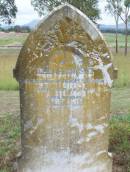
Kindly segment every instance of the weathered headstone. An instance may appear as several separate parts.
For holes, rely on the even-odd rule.
[[[112,163],[111,158],[108,153],[108,122],[110,106],[110,88],[112,85],[113,69],[111,59],[111,55],[100,33],[93,24],[82,12],[70,5],[65,4],[57,8],[45,19],[44,19],[36,30],[30,34],[21,52],[17,62],[14,74],[19,83],[20,87],[21,117],[22,137],[21,136],[22,146],[22,156],[19,160],[19,172],[103,172],[112,172]]]

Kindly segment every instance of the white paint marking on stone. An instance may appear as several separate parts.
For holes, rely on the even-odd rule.
[[[98,125],[93,128],[97,129],[95,130],[102,134],[104,133],[104,127],[105,129],[104,125]]]
[[[90,123],[89,123],[84,127],[87,129],[93,129],[93,125]]]
[[[80,133],[82,132],[84,128],[83,124],[80,124],[78,121],[78,119],[71,116],[69,119],[69,123],[71,124],[71,127],[75,127],[78,128]]]
[[[90,132],[88,135],[88,136],[90,139],[94,137],[98,134],[96,131],[92,131],[94,132]]]
[[[108,152],[108,155],[111,159],[112,157],[112,153],[110,152]]]
[[[101,150],[103,151],[98,151],[100,152],[96,153],[96,156],[99,156],[106,153],[107,155],[107,151],[105,150]]]

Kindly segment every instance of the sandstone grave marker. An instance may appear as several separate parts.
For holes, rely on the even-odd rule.
[[[21,127],[22,157],[18,160],[19,172],[103,172],[112,172],[112,163],[111,158],[108,153],[108,122],[110,106],[110,97],[111,93],[110,88],[112,86],[113,72],[113,67],[111,59],[111,55],[102,36],[93,23],[80,11],[71,5],[67,4],[60,6],[50,13],[41,23],[36,30],[30,34],[20,54],[14,71],[14,75],[19,83],[20,87],[21,117]]]

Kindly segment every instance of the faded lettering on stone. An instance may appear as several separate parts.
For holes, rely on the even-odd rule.
[[[80,11],[71,5],[65,4],[54,10],[40,25],[35,31],[30,34],[19,56],[14,73],[15,76],[20,86],[21,129],[22,151],[22,156],[18,161],[18,172],[25,172],[82,172],[86,171],[91,172],[112,172],[112,160],[108,153],[108,120],[110,112],[110,97],[111,93],[110,89],[113,82],[113,67],[111,59],[111,55],[100,33],[91,21]]]

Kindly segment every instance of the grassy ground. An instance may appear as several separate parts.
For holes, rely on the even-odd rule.
[[[17,57],[18,57],[19,50],[13,49],[0,49],[0,90],[14,90],[18,89],[18,84],[14,78],[13,77],[13,69],[15,65]]]
[[[123,115],[130,113],[130,88],[113,88],[112,91],[112,96],[111,111],[112,115],[121,115],[125,114]]]
[[[129,114],[117,115],[112,117],[109,124],[110,132],[110,146],[109,148],[112,153],[113,151],[113,160],[114,164],[113,168],[113,172],[130,172],[130,112]]]
[[[9,46],[22,45],[26,39],[28,34],[26,33],[16,33],[12,32],[8,33],[0,32],[0,46]]]
[[[120,51],[120,53],[118,54],[113,53],[113,59],[115,67],[119,68],[118,69],[118,78],[114,83],[114,87],[119,88],[130,87],[130,51],[127,56],[124,56],[124,52]]]
[[[12,164],[13,161],[15,161],[16,156],[20,150],[20,118],[19,120],[20,115],[19,102],[19,96],[18,91],[0,91],[0,172],[11,172]]]
[[[9,113],[3,114],[5,116],[1,118],[0,119],[0,172],[11,172],[13,168],[13,163],[11,162],[14,162],[18,153],[20,149],[20,127],[19,120],[20,122],[19,116],[12,115]]]
[[[104,33],[104,36],[110,48],[111,47],[115,47],[115,34],[113,33]],[[125,35],[123,34],[119,34],[118,39],[120,49],[122,47],[124,47],[125,43]],[[130,34],[128,37],[128,47],[130,47]]]

